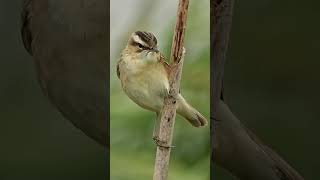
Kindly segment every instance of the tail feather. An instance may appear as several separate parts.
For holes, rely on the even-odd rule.
[[[199,112],[185,101],[185,99],[180,95],[179,94],[177,108],[177,113],[184,117],[187,120],[194,126],[197,127],[205,126],[208,122],[206,118]]]

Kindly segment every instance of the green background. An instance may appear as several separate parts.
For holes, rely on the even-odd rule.
[[[318,169],[320,168],[318,154],[320,150],[319,133],[320,72],[319,51],[320,38],[319,11],[320,2],[311,0],[301,1],[295,0],[289,1],[263,0],[257,1],[250,0],[246,1],[236,1],[230,46],[225,72],[224,84],[226,101],[239,119],[257,134],[265,142],[272,147],[303,175],[306,179],[315,180],[319,179]],[[0,143],[0,180],[37,179],[41,180],[72,179],[84,180],[95,179],[105,179],[106,173],[106,153],[102,148],[75,128],[56,111],[42,94],[37,82],[31,57],[27,54],[22,45],[20,35],[20,17],[21,1],[0,1]],[[132,106],[131,111],[138,112],[143,116],[131,129],[140,128],[138,123],[144,123],[148,125],[147,129],[142,132],[135,130],[135,134],[144,133],[143,142],[132,141],[130,146],[144,143],[145,149],[149,154],[141,152],[130,159],[132,164],[138,160],[143,163],[139,165],[135,164],[130,170],[137,166],[147,172],[152,171],[153,165],[154,146],[151,141],[151,137],[154,115],[137,107],[119,90],[118,94],[122,94],[127,107]],[[173,176],[187,173],[189,177],[196,176],[207,178],[208,174],[206,169],[208,164],[206,160],[201,168],[199,161],[191,172],[188,161],[195,161],[194,154],[190,153],[188,157],[177,154],[178,150],[174,150],[172,158],[176,158],[177,165],[171,164]],[[197,107],[204,103],[193,95],[193,86],[184,85],[182,93]],[[217,167],[213,175],[213,179],[224,180],[234,179],[227,172]],[[170,42],[172,25],[168,25],[163,28],[169,33],[157,33],[161,38],[161,43]],[[197,132],[179,133],[177,128],[175,142],[182,141]],[[188,53],[186,62],[192,62],[199,53],[194,53],[187,47]],[[199,81],[191,81],[185,65],[183,81],[206,83],[203,79]],[[177,118],[177,125],[191,129],[183,120]],[[126,157],[118,155],[118,164],[127,164]],[[167,56],[169,50],[163,43],[161,49]],[[128,37],[124,35],[118,48],[122,48],[123,44]],[[169,20],[165,19],[161,22],[174,23],[174,16]],[[118,80],[114,79],[114,87],[119,88]],[[185,150],[200,149],[198,145]],[[198,65],[200,61],[196,61],[192,66]],[[132,140],[139,137],[130,136]],[[200,4],[203,1],[192,1]],[[206,8],[198,13],[206,12]],[[157,3],[155,9],[162,3]],[[202,67],[197,72],[203,72]],[[205,159],[206,153],[201,153]],[[125,127],[120,124],[117,128]],[[175,143],[178,147],[183,146]]]
[[[140,107],[128,98],[122,90],[120,82],[117,77],[115,72],[116,62],[120,56],[120,52],[124,48],[131,33],[137,30],[143,30],[153,32],[157,37],[160,50],[167,59],[169,58],[174,27],[176,19],[176,8],[164,15],[158,23],[159,25],[153,25],[153,24],[159,12],[147,12],[148,9],[155,9],[164,6],[159,0],[152,4],[145,0],[142,6],[146,6],[144,12],[135,11],[131,12],[124,11],[118,12],[124,7],[118,4],[125,4],[121,1],[113,0],[111,3],[111,40],[110,44],[114,46],[111,52],[111,68],[110,105],[111,153],[110,151],[111,177],[112,180],[131,180],[152,179],[154,167],[154,163],[156,147],[152,139],[153,128],[156,116],[155,113],[145,110]],[[185,41],[186,55],[181,84],[181,92],[187,101],[200,111],[209,120],[210,108],[210,34],[209,18],[210,14],[209,5],[209,1],[198,3],[191,1],[187,24],[187,28]],[[176,180],[209,180],[210,158],[210,149],[209,126],[202,128],[194,128],[185,120],[181,116],[177,116],[174,131],[173,148],[170,161],[169,179]],[[130,23],[125,24],[118,30],[113,29],[120,25],[119,19]],[[177,7],[176,2],[170,3],[173,7]],[[165,4],[169,2],[162,2]]]

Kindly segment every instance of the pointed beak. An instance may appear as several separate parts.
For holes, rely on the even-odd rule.
[[[158,53],[160,51],[156,48],[152,48],[151,51]]]

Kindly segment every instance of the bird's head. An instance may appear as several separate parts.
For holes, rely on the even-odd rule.
[[[155,36],[152,33],[148,32],[141,31],[137,31],[133,33],[132,34],[130,37],[126,48],[129,52],[134,54],[139,57],[143,59],[147,58],[148,59],[152,59],[157,56],[159,55],[159,51],[157,47],[157,40]]]

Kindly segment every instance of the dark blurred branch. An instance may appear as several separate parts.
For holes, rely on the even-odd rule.
[[[212,151],[212,161],[224,168],[241,180],[304,180],[296,171],[271,149],[265,145],[252,133],[245,127],[241,123],[233,114],[227,105],[222,101],[222,83],[227,50],[232,21],[233,0],[212,0],[211,7],[211,46],[212,63],[213,67],[211,70],[211,94],[212,98],[211,103],[211,133],[213,150]],[[210,176],[214,179],[214,173]]]
[[[170,87],[168,96],[164,99],[164,106],[160,113],[160,122],[159,129],[155,129],[157,138],[157,149],[154,173],[153,180],[166,180],[168,176],[168,169],[169,165],[170,155],[173,133],[174,126],[176,113],[176,100],[179,93],[180,83],[181,76],[184,58],[183,46],[184,40],[185,31],[187,19],[189,0],[179,0],[176,25],[175,27],[173,40],[171,52],[171,69],[169,79]]]

